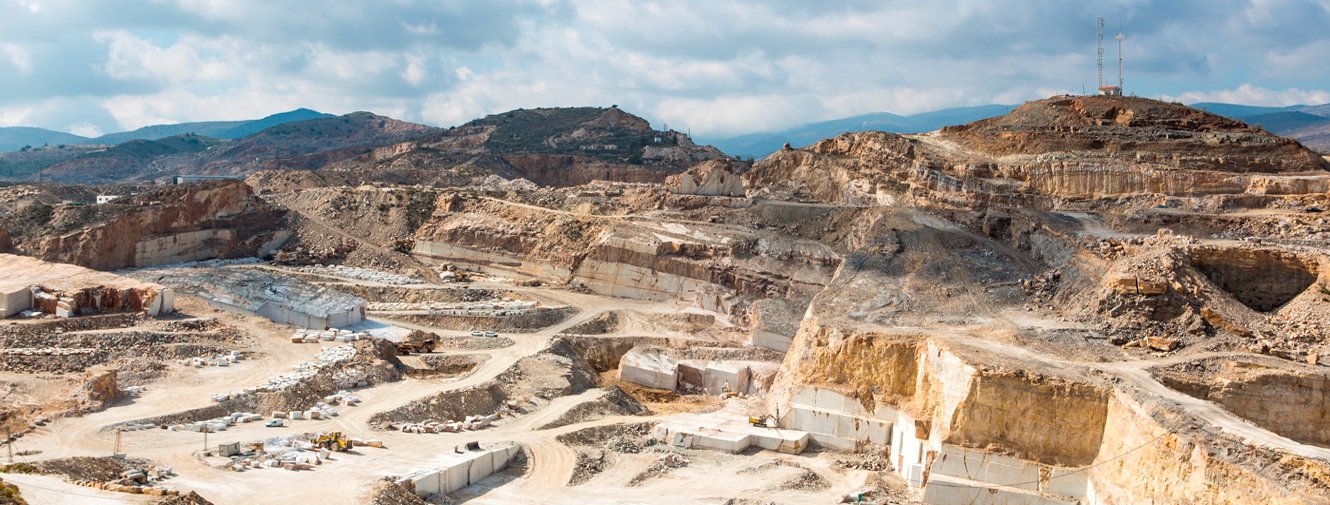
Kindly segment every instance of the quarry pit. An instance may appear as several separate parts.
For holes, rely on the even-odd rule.
[[[17,230],[1,260],[6,318],[0,326],[0,416],[20,465],[0,468],[6,483],[122,501],[195,497],[210,503],[773,503],[989,504],[1076,505],[1153,503],[1330,504],[1330,234],[1325,233],[1327,162],[1264,133],[1177,106],[1131,97],[1056,97],[1027,104],[1008,116],[919,135],[851,133],[751,163],[709,158],[669,175],[527,155],[503,170],[532,169],[542,184],[516,177],[452,175],[440,188],[404,183],[384,167],[408,166],[445,148],[400,145],[329,169],[256,173],[247,179],[171,187],[152,205],[94,214],[60,209],[52,222],[78,224],[58,234],[7,215],[0,225]],[[90,474],[118,455],[139,462],[144,478]],[[167,227],[135,225],[188,201],[203,202]],[[1164,128],[1231,129],[1223,146]],[[1137,126],[1088,118],[1109,106],[1132,109]],[[1139,157],[1101,146],[1135,144]],[[1067,134],[1052,140],[1036,136],[1056,126]],[[352,175],[356,184],[313,184]],[[1169,166],[1168,150],[1188,153]],[[29,503],[55,503],[35,493]]]

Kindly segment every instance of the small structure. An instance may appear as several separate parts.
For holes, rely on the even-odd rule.
[[[96,195],[96,204],[100,205],[105,204],[116,199],[121,198],[121,195]]]
[[[172,290],[157,284],[69,264],[48,262],[30,257],[0,253],[0,317],[7,317],[29,310],[64,317],[92,314],[143,311],[151,316],[172,312],[174,298]]]

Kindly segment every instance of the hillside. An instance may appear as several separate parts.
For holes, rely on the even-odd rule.
[[[709,140],[709,142],[727,154],[743,157],[762,158],[778,150],[787,143],[794,147],[804,147],[823,139],[849,132],[864,131],[881,131],[893,133],[920,133],[935,130],[944,126],[967,123],[975,120],[1005,114],[1016,106],[1002,105],[986,105],[971,107],[952,108],[906,116],[883,112],[862,115],[808,124],[777,132],[748,134],[730,138]]]
[[[1330,104],[1310,106],[1299,105],[1284,107],[1265,107],[1215,103],[1199,103],[1192,106],[1206,111],[1260,126],[1276,134],[1298,140],[1310,148],[1325,153],[1330,153],[1330,112]]]
[[[1049,208],[1069,199],[1110,198],[1155,194],[1198,195],[1238,194],[1256,190],[1273,193],[1314,191],[1329,173],[1330,163],[1299,143],[1235,120],[1176,104],[1135,97],[1080,96],[1051,98],[1029,102],[1006,115],[946,128],[923,135],[899,135],[876,132],[849,133],[817,143],[806,150],[782,150],[758,163],[744,178],[747,184],[761,186],[776,197],[805,198],[828,203],[859,203],[879,200],[881,194],[902,192],[931,205],[978,205],[990,201],[1036,208]]]
[[[154,140],[133,140],[103,149],[94,150],[55,164],[41,170],[42,180],[65,182],[99,182],[103,183],[150,180],[154,174],[171,174],[191,166],[196,155],[220,144],[220,140],[193,134],[185,134]]]
[[[108,134],[92,140],[93,143],[104,144],[117,144],[132,140],[153,140],[190,133],[220,139],[238,139],[274,126],[289,123],[333,116],[331,115],[303,108],[294,110],[271,115],[260,119],[251,120],[196,122],[147,126],[131,131]]]
[[[93,143],[88,138],[68,133],[33,127],[15,126],[17,127],[0,127],[0,152],[18,151],[25,147],[38,148],[45,146],[53,146]]]
[[[81,152],[72,157],[57,160],[49,156],[12,169],[15,179],[31,178],[31,169],[42,161],[51,161],[40,174],[44,180],[74,183],[101,183],[157,180],[180,174],[239,175],[267,168],[318,168],[331,161],[361,155],[379,146],[391,144],[427,134],[436,129],[363,112],[294,122],[283,122],[291,118],[318,113],[311,111],[297,112],[290,115],[266,118],[269,123],[281,123],[236,140],[217,139],[196,134],[183,134],[155,140],[132,140],[112,147]],[[264,125],[260,122],[248,122],[231,128],[258,128]],[[12,156],[0,156],[1,161]]]
[[[699,162],[725,156],[711,146],[698,146],[681,132],[653,130],[647,121],[617,108],[576,107],[564,108],[521,109],[488,116],[417,140],[388,147],[330,166],[334,170],[353,173],[362,179],[411,181],[444,185],[463,185],[476,183],[492,175],[507,179],[524,178],[541,185],[564,186],[583,184],[595,180],[630,182],[659,182]]]

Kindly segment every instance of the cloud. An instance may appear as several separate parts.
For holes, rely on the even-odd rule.
[[[1249,84],[1244,84],[1234,89],[1211,91],[1194,91],[1182,93],[1178,95],[1165,95],[1164,99],[1186,103],[1215,102],[1233,103],[1264,106],[1279,106],[1302,105],[1330,103],[1330,91],[1324,90],[1305,90],[1294,88],[1290,88],[1282,90],[1272,90]]]
[[[82,122],[69,125],[64,130],[76,135],[90,138],[100,137],[104,132],[98,127],[88,122]]]
[[[879,111],[914,113],[943,107],[1015,102],[1094,87],[1094,17],[1104,15],[1110,34],[1125,31],[1127,91],[1142,95],[1269,103],[1330,101],[1323,93],[1330,71],[1323,61],[1330,47],[1330,0],[1106,0],[1097,3],[1012,0],[998,3],[981,0],[850,0],[828,4],[791,0],[751,2],[616,0],[444,0],[342,1],[320,4],[317,17],[303,0],[131,0],[111,2],[0,0],[0,119],[57,128],[86,124],[108,132],[164,122],[257,117],[301,106],[337,113],[367,110],[444,126],[519,107],[617,104],[660,124],[714,136],[780,129],[800,123]]]

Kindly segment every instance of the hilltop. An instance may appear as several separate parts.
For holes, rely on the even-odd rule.
[[[724,157],[723,153],[713,147],[696,145],[682,132],[653,130],[647,121],[617,108],[576,107],[520,109],[484,117],[424,138],[376,150],[368,155],[330,165],[331,171],[356,173],[359,179],[410,180],[446,185],[465,185],[494,175],[507,179],[524,178],[541,185],[562,186],[581,184],[599,179],[626,182],[659,182],[702,161]]]

